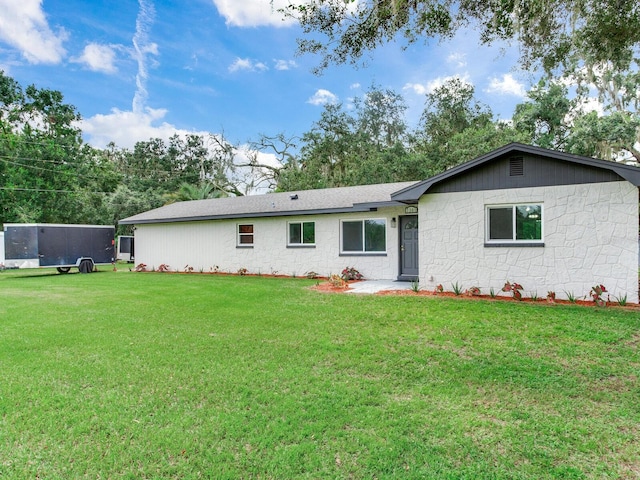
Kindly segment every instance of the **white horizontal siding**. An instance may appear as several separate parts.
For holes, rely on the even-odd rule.
[[[404,207],[380,209],[376,212],[225,220],[137,225],[135,230],[136,262],[145,264],[150,268],[157,268],[161,264],[168,264],[172,270],[183,271],[188,265],[197,272],[217,270],[233,273],[244,267],[251,273],[292,275],[301,276],[312,270],[322,276],[340,272],[346,266],[356,267],[367,279],[395,279],[398,274],[398,229],[391,226],[391,218],[402,214]],[[341,220],[383,218],[387,221],[386,236],[386,256],[370,255],[340,256],[340,224]],[[315,248],[287,248],[288,221],[315,221]],[[236,241],[238,224],[254,224],[254,248],[237,248]]]

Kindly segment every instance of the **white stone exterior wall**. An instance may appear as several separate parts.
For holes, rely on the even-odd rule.
[[[172,270],[183,271],[187,265],[193,267],[195,272],[208,272],[217,267],[222,272],[236,273],[240,268],[246,268],[250,274],[271,274],[304,276],[306,272],[313,271],[322,276],[339,273],[347,266],[356,268],[368,279],[395,279],[398,274],[398,228],[392,228],[391,219],[396,216],[397,224],[404,208],[383,208],[375,212],[275,217],[137,225],[135,232],[136,263],[145,263],[149,269],[156,268],[161,264],[168,264]],[[364,254],[340,255],[340,220],[386,218],[386,255],[370,255]],[[294,221],[315,221],[315,247],[287,247],[288,223]],[[254,248],[237,248],[237,224],[254,224]]]
[[[638,188],[627,182],[605,183],[424,195],[419,204],[420,240],[420,285],[426,289],[432,289],[441,283],[445,290],[452,290],[451,285],[456,282],[464,288],[476,286],[486,295],[492,287],[498,294],[506,281],[517,282],[523,286],[523,294],[530,297],[533,292],[543,299],[549,291],[555,291],[558,298],[567,298],[567,292],[578,298],[586,296],[595,284],[604,284],[612,298],[626,295],[629,302],[638,303],[638,272],[639,256],[638,233]],[[543,233],[544,247],[485,247],[485,209],[488,204],[539,203],[543,205]]]

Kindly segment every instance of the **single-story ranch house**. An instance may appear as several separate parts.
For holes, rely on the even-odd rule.
[[[464,288],[479,287],[483,293],[500,290],[506,281],[521,283],[525,293],[543,296],[554,290],[559,298],[586,296],[595,284],[604,284],[611,296],[624,297],[630,302],[638,303],[639,217],[640,168],[513,143],[423,181],[323,189],[175,203],[124,219],[119,223],[135,225],[136,259],[150,268],[165,264],[178,271],[190,266],[195,270],[236,272],[245,268],[249,273],[303,275],[310,271],[326,276],[352,266],[369,279],[419,280],[422,289],[433,289],[440,283],[447,291],[456,283]]]

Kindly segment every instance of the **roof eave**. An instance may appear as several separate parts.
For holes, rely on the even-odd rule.
[[[216,215],[173,217],[166,218],[144,219],[137,219],[133,216],[119,221],[120,225],[136,225],[166,223],[191,222],[201,221],[220,220],[247,218],[260,218],[307,215],[330,214],[361,212],[365,212],[379,208],[404,205],[402,203],[391,201],[384,201],[380,202],[372,202],[357,204],[347,207],[319,209],[269,212],[260,212],[252,213],[248,212]]]

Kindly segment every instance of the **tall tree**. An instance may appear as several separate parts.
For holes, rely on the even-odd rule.
[[[475,100],[475,87],[454,77],[427,95],[425,108],[419,128],[415,135],[413,150],[421,159],[423,177],[440,173],[446,169],[473,158],[512,141],[526,141],[525,136],[506,123],[495,121],[490,108]]]
[[[569,114],[575,110],[576,102],[568,99],[568,88],[562,84],[543,79],[527,93],[529,101],[516,105],[513,121],[514,126],[517,130],[526,134],[531,137],[531,143],[546,148],[561,150],[565,149],[570,127],[567,122]]]
[[[373,84],[363,97],[357,97],[353,100],[356,111],[356,129],[367,137],[380,148],[391,147],[399,143],[404,143],[406,139],[407,126],[405,118],[407,107],[403,97],[392,89],[384,89]]]
[[[0,130],[2,134],[0,141],[0,174],[3,181],[0,191],[0,221],[5,222],[71,222],[76,221],[81,217],[82,205],[77,194],[82,188],[80,183],[85,177],[78,172],[85,158],[82,152],[81,132],[74,123],[81,118],[74,106],[65,103],[61,92],[45,89],[39,89],[32,85],[23,90],[17,82],[0,72]]]

